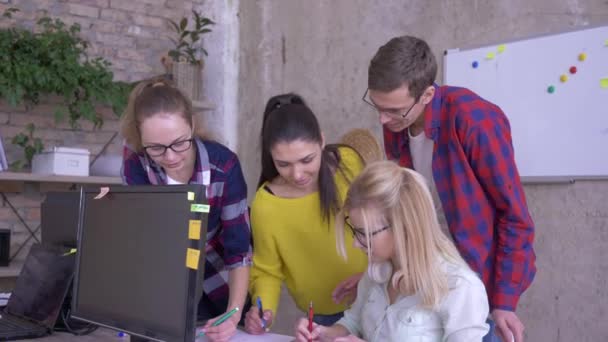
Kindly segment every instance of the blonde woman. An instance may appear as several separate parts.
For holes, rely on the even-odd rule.
[[[307,319],[300,320],[296,326],[296,340],[304,342],[310,339],[317,341],[431,341],[467,342],[482,341],[483,336],[487,334],[489,327],[486,323],[489,309],[486,291],[479,277],[465,263],[450,240],[440,230],[431,196],[424,178],[413,170],[402,168],[392,162],[384,161],[371,164],[354,180],[348,192],[344,207],[344,224],[337,226],[337,246],[341,255],[346,257],[344,234],[345,226],[354,236],[354,246],[366,251],[369,259],[369,267],[359,284],[357,299],[353,305],[335,325],[326,327],[313,324],[312,333],[308,329]]]

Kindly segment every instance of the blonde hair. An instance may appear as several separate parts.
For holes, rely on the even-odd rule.
[[[353,182],[350,187],[345,202],[343,212],[355,209],[361,210],[364,222],[368,244],[368,258],[371,254],[371,239],[369,228],[370,213],[375,212],[381,214],[392,229],[398,264],[392,278],[392,284],[403,295],[412,295],[416,293],[420,295],[423,306],[433,308],[439,305],[440,301],[449,291],[446,274],[442,270],[439,263],[443,260],[468,267],[453,244],[444,234],[440,228],[432,198],[424,177],[412,170],[401,167],[391,161],[380,161],[369,164]],[[344,220],[338,220],[336,228],[338,251],[346,259],[346,252],[344,236]]]
[[[161,113],[165,114],[182,116],[186,121],[194,130],[194,135],[200,138],[208,140],[212,138],[203,130],[203,125],[195,121],[199,121],[193,111],[191,101],[177,88],[167,79],[160,77],[140,82],[131,92],[126,109],[121,118],[120,123],[120,133],[129,145],[140,153],[143,149],[139,127],[144,120]]]

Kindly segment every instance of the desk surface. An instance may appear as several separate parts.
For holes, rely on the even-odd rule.
[[[66,333],[55,333],[49,336],[43,338],[22,340],[23,341],[52,342],[90,342],[113,341],[122,341],[129,342],[129,337],[118,337],[117,332],[106,328],[99,328],[90,334],[82,336],[76,336]],[[247,334],[240,331],[229,341],[238,342],[255,342],[259,341],[276,342],[290,342],[294,340],[294,338],[289,336],[273,334],[268,334],[257,336]],[[195,341],[198,342],[205,342],[205,338],[200,338]]]

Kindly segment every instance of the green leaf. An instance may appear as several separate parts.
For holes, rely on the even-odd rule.
[[[180,31],[182,31],[186,29],[188,22],[187,18],[182,18],[180,22]]]

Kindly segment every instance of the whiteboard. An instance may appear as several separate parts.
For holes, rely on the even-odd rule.
[[[447,50],[444,56],[444,85],[467,87],[484,98],[500,106],[510,120],[516,162],[521,176],[532,178],[550,176],[577,178],[608,176],[608,26],[528,39],[467,50]]]

